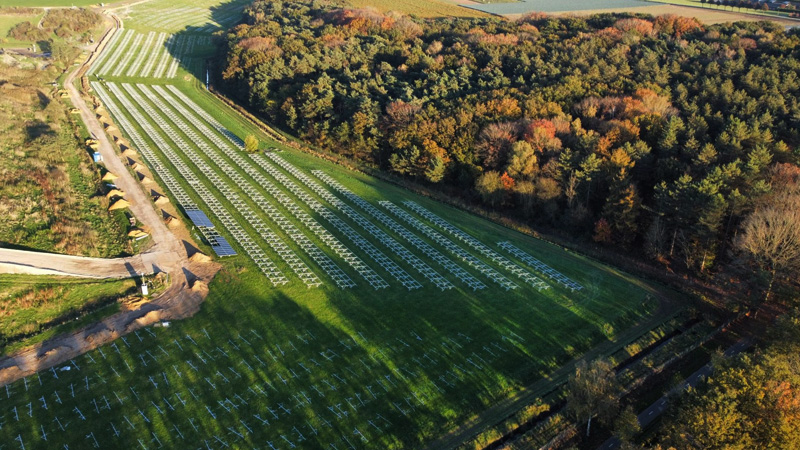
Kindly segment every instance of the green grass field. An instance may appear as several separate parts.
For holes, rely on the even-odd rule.
[[[8,36],[9,30],[19,23],[27,21],[36,24],[43,17],[44,13],[40,14],[28,15],[6,14],[0,14],[0,48],[27,46],[29,46],[32,42],[19,41]]]
[[[643,334],[660,322],[658,292],[643,282],[597,262],[376,179],[278,145],[202,88],[193,68],[180,67],[173,78],[127,77],[136,54],[115,75],[106,71],[95,88],[135,146],[152,150],[150,165],[160,182],[169,179],[211,218],[217,230],[233,244],[239,255],[219,260],[224,264],[199,315],[166,327],[144,329],[65,364],[0,389],[4,405],[0,413],[0,440],[13,448],[130,448],[407,449],[420,447],[601,344],[608,354],[619,351],[634,339],[625,332],[638,324]],[[445,236],[445,240],[430,238],[378,204],[385,199],[411,212],[402,202],[412,200],[455,225],[531,275],[541,277],[550,288],[540,291],[489,257],[471,248],[415,212],[410,215]],[[226,212],[250,244],[270,260],[289,283],[274,286],[236,242],[234,230],[211,211]],[[497,247],[499,241],[509,241],[584,287],[574,293]],[[417,244],[368,214],[358,203],[322,183],[311,171],[320,170],[409,230]],[[265,147],[277,147],[278,161],[262,155],[252,159],[225,139],[225,130],[239,137],[255,134]],[[432,274],[416,270],[383,236],[390,236],[453,287],[445,291],[435,287]],[[340,289],[320,262],[326,257],[356,286]],[[319,224],[354,257],[345,258],[312,229]],[[422,286],[407,290],[388,268],[398,267]],[[308,288],[295,273],[305,266],[323,285]],[[363,275],[369,271],[354,261],[361,261],[389,287],[375,290]],[[460,270],[487,287],[473,291],[455,273]],[[518,286],[507,291],[491,279],[492,272]],[[270,228],[283,247],[269,244],[263,224]],[[314,190],[302,184],[305,175],[323,187]],[[423,248],[431,249],[451,263],[443,264]],[[152,87],[174,84],[185,99],[171,90]],[[386,257],[381,263],[372,248]],[[359,234],[359,242],[346,228]]]
[[[100,1],[88,0],[0,0],[0,7],[8,6],[13,7],[69,7],[73,6],[80,7],[99,5]]]
[[[732,8],[723,6],[719,7],[715,5],[705,4],[697,0],[648,0],[653,2],[660,3],[683,6],[688,6],[698,8],[702,8],[710,10],[734,13],[741,13],[764,16],[774,18],[788,17],[788,14],[780,11],[766,11],[758,9],[744,8]]]
[[[128,7],[126,6],[115,8],[114,12],[124,20],[127,28],[138,30],[175,32],[191,30],[207,33],[231,27],[241,18],[241,12],[244,6],[250,2],[246,0],[233,0],[222,2],[218,0],[199,0],[195,1],[183,0],[174,1],[170,0],[155,0],[149,2]]]
[[[457,3],[444,0],[348,0],[348,4],[358,8],[367,7],[374,7],[381,11],[399,11],[417,17],[445,17],[449,16],[462,17],[484,17],[484,13],[455,4]]]
[[[8,353],[27,345],[31,345],[75,328],[76,322],[83,324],[88,323],[77,316],[91,313],[109,303],[108,299],[116,299],[128,291],[135,291],[136,285],[133,280],[112,280],[104,281],[55,277],[38,277],[22,275],[0,275],[0,343],[0,352]]]

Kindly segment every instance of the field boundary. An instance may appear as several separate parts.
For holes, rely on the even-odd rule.
[[[800,18],[795,18],[787,16],[776,16],[764,14],[760,14],[749,11],[728,11],[723,9],[680,3],[675,3],[668,0],[660,1],[662,0],[642,0],[657,5],[669,5],[681,7],[693,8],[703,10],[714,11],[736,15],[742,15],[760,19],[766,21],[772,21],[785,20],[800,23]]]

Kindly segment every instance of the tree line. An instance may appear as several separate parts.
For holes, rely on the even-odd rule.
[[[556,228],[619,248],[636,249],[671,266],[697,273],[707,272],[724,259],[739,235],[743,221],[774,195],[774,187],[797,170],[800,115],[800,35],[768,22],[705,26],[690,18],[625,14],[556,18],[534,13],[517,20],[448,18],[421,20],[373,10],[337,8],[326,1],[257,1],[245,10],[245,21],[223,34],[221,84],[231,95],[274,124],[318,146],[467,198],[534,224]]]

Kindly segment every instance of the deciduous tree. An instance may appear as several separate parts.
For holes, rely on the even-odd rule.
[[[575,374],[569,380],[567,386],[567,411],[579,422],[586,422],[587,426],[586,431],[588,437],[590,433],[592,421],[596,416],[602,425],[611,425],[616,417],[619,410],[619,397],[621,389],[612,365],[606,360],[599,359],[589,363],[582,361],[576,366]]]

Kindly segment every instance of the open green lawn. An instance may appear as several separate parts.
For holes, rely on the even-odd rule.
[[[0,14],[0,47],[12,47],[29,46],[32,42],[19,41],[9,37],[8,34],[9,30],[19,23],[27,21],[36,24],[43,17],[44,13],[39,14],[28,15],[6,14]]]
[[[99,5],[100,1],[90,0],[0,0],[0,7],[6,6],[17,7],[69,7],[73,6],[80,7]]]
[[[110,280],[72,279],[60,277],[41,277],[21,275],[0,275],[0,353],[9,353],[23,346],[40,342],[68,329],[74,329],[74,321],[112,302],[115,299],[137,289],[134,280]]]
[[[314,157],[280,147],[200,87],[190,71],[180,68],[174,78],[127,77],[122,71],[105,75],[99,88],[117,107],[108,109],[129,126],[124,132],[138,134],[160,164],[160,178],[174,178],[180,189],[212,218],[215,226],[240,254],[220,260],[225,267],[210,287],[210,295],[197,316],[165,327],[144,329],[65,364],[0,389],[5,408],[0,409],[0,440],[11,447],[140,448],[416,449],[601,344],[609,355],[631,342],[630,336],[613,343],[635,324],[661,323],[657,291],[639,280],[587,258]],[[447,234],[466,260],[377,205],[381,199],[400,205],[410,199],[441,216],[550,285],[541,292],[484,255]],[[400,223],[422,242],[487,286],[475,292],[434,258],[364,211],[354,200],[333,192],[310,171],[319,169]],[[276,146],[283,166],[263,156],[259,164],[230,145],[197,111],[205,111],[236,136],[257,135],[265,146]],[[210,211],[226,211],[241,230],[290,282],[275,287],[235,241],[232,231]],[[389,235],[455,287],[444,291],[408,263],[378,234],[334,204],[337,198],[385,235]],[[579,292],[568,290],[498,248],[497,242],[508,240],[583,286]],[[311,217],[390,286],[373,289],[352,258],[347,263],[299,218]],[[340,289],[308,249],[316,245],[356,286]],[[332,215],[363,238],[359,244],[319,210],[308,206],[315,201],[330,209]],[[408,290],[385,268],[396,264],[423,286]],[[306,287],[291,267],[305,266],[323,282],[320,287]],[[285,246],[280,255],[265,239],[257,221],[267,225]],[[488,267],[519,286],[505,291],[480,268]],[[192,102],[191,106],[168,90],[166,95],[150,86],[172,83]],[[290,167],[326,186],[320,190],[306,189]],[[378,249],[388,260],[380,264],[368,248]],[[123,86],[123,82],[144,83],[145,87]],[[436,227],[432,222],[412,213],[426,225]]]
[[[450,16],[459,17],[481,17],[485,14],[459,5],[455,2],[446,0],[347,0],[348,5],[359,8],[366,7],[373,7],[383,11],[397,11],[405,13],[412,16],[421,17],[446,17]]]
[[[140,4],[129,7],[125,6],[113,9],[115,13],[119,15],[125,22],[125,27],[137,30],[151,30],[172,32],[187,31],[201,31],[209,33],[221,29],[227,29],[239,21],[243,7],[251,2],[247,0],[231,0],[227,1],[213,0],[155,0]]]

